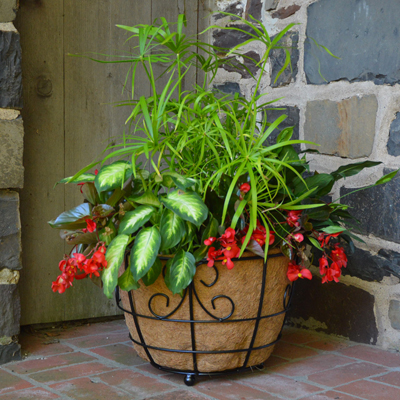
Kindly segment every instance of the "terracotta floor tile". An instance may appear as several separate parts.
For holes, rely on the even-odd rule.
[[[51,368],[74,364],[84,362],[95,361],[95,358],[89,355],[79,352],[70,353],[61,355],[56,355],[48,357],[37,359],[28,359],[24,361],[13,363],[8,364],[3,367],[13,371],[21,374],[25,374],[32,373],[44,370]]]
[[[162,394],[152,397],[147,398],[144,400],[210,400],[210,398],[204,396],[199,393],[189,392],[191,391],[185,390],[179,390],[171,392]]]
[[[317,351],[307,348],[294,345],[290,343],[284,342],[278,342],[275,346],[273,353],[276,357],[277,356],[292,360],[294,359],[301,358],[311,357],[319,354]]]
[[[133,372],[132,370],[116,370],[118,371],[109,372],[98,376],[102,381],[112,386],[126,391],[136,396],[153,395],[157,393],[160,393],[174,389],[174,386],[161,382],[155,378],[149,377],[137,372]]]
[[[244,384],[266,392],[279,395],[288,399],[292,399],[313,394],[313,393],[321,391],[321,388],[309,384],[273,374],[257,373],[258,374],[246,375],[242,375],[235,380],[239,383]]]
[[[21,350],[23,355],[46,356],[54,355],[64,353],[71,352],[75,351],[72,348],[64,344],[59,343],[59,337],[54,337],[34,336],[24,332],[19,335],[19,342],[21,345]]]
[[[385,366],[392,367],[400,367],[400,354],[383,350],[378,348],[374,348],[367,346],[361,345],[357,345],[345,349],[340,351],[341,354],[351,357],[358,358],[358,359],[371,362]]]
[[[348,347],[353,345],[352,343],[347,341],[331,340],[328,338],[325,339],[307,343],[306,346],[325,351],[337,351]]]
[[[346,385],[337,387],[336,390],[337,391],[348,393],[369,400],[395,400],[400,399],[400,388],[393,387],[374,382],[364,380],[360,380]]]
[[[118,389],[108,386],[101,382],[99,378],[95,377],[96,378],[82,378],[59,383],[49,386],[52,388],[61,393],[66,395],[70,398],[77,400],[83,399],[88,400],[133,400],[131,395],[125,393]]]
[[[96,348],[91,350],[92,353],[95,353],[101,356],[109,359],[124,365],[131,366],[147,363],[148,362],[139,357],[131,345],[115,344],[113,345]]]
[[[29,375],[29,377],[39,382],[49,384],[80,377],[111,371],[112,369],[98,362],[91,362],[93,363],[78,364],[56,369],[53,369],[32,374]]]
[[[265,369],[266,369],[279,365],[284,364],[288,362],[286,359],[278,357],[274,355],[271,355],[263,364]]]
[[[229,381],[226,379],[222,378],[199,383],[195,385],[196,390],[203,393],[213,397],[219,400],[277,400],[278,398],[272,394],[243,385],[233,381]]]
[[[128,330],[123,332],[119,332],[105,333],[97,335],[94,335],[77,338],[72,339],[68,339],[66,342],[74,345],[81,348],[90,348],[119,343],[131,342],[129,338]]]
[[[0,400],[41,400],[58,399],[61,397],[44,389],[38,388],[30,388],[32,389],[27,389],[3,395],[0,395]]]
[[[83,325],[78,327],[70,328],[60,332],[60,338],[63,339],[81,337],[103,333],[114,332],[118,331],[123,333],[124,331],[128,332],[128,328],[117,321],[108,321],[110,322],[98,323],[92,323]]]
[[[305,331],[301,331],[293,329],[284,329],[282,335],[282,339],[283,341],[295,344],[304,344],[309,342],[316,341],[321,339],[321,336],[315,333]]]
[[[0,394],[2,394],[11,391],[23,389],[28,388],[33,386],[33,385],[23,379],[13,375],[1,369],[0,370]]]
[[[384,373],[387,369],[383,367],[369,363],[364,362],[360,363],[356,363],[332,369],[322,372],[314,374],[308,376],[308,380],[321,384],[326,386],[333,387],[354,381],[360,379],[368,378],[368,377]]]
[[[320,394],[313,395],[309,397],[304,397],[299,400],[358,400],[361,398],[357,397],[357,398],[350,395],[344,394],[334,391],[327,391]]]
[[[334,367],[347,364],[355,362],[353,360],[348,358],[334,355],[327,354],[325,355],[319,355],[318,357],[314,357],[289,363],[277,366],[269,369],[271,372],[292,377],[299,376],[307,376],[318,372],[334,368]]]
[[[391,372],[385,375],[379,377],[373,378],[372,379],[376,381],[389,384],[400,387],[400,372],[398,371],[394,371],[396,372]]]

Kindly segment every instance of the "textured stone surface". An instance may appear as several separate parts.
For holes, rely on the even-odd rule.
[[[251,16],[256,19],[260,20],[262,16],[261,14],[262,6],[262,1],[260,0],[247,0],[246,13],[246,18],[251,21],[253,20],[249,17]]]
[[[251,74],[255,75],[259,69],[255,64],[261,60],[259,54],[254,51],[249,51],[243,55],[242,60],[237,60],[236,57],[229,57],[226,59],[226,63],[222,64],[222,68],[229,72],[235,72],[240,73],[243,79],[247,79],[251,78]]]
[[[392,122],[390,126],[389,137],[387,145],[387,149],[388,153],[389,154],[393,156],[399,156],[400,154],[400,112],[398,112],[395,118]]]
[[[0,284],[17,284],[19,280],[20,275],[18,271],[9,269],[7,268],[2,268],[4,269],[0,269]]]
[[[292,308],[289,312],[289,324],[307,327],[307,321],[324,332],[343,336],[357,342],[372,344],[376,344],[378,333],[374,313],[374,296],[364,290],[351,286],[347,286],[341,283],[333,283],[321,284],[321,279],[314,276],[311,281],[305,279],[296,281],[292,303]]]
[[[9,22],[14,20],[16,16],[17,8],[17,0],[1,0],[0,3],[0,22]]]
[[[5,268],[17,270],[22,268],[21,261],[21,247],[20,230],[21,228],[19,214],[19,198],[18,193],[9,191],[0,191],[0,269]]]
[[[342,202],[352,207],[351,212],[360,222],[354,230],[367,235],[372,234],[381,238],[400,243],[400,178],[399,173],[393,180],[386,184],[377,186],[364,191],[359,191],[343,198]],[[340,193],[342,196],[354,190],[350,188],[341,188]],[[385,169],[384,174],[391,172],[391,170]]]
[[[24,175],[23,160],[23,142],[24,132],[22,118],[18,117],[17,119],[11,120],[0,120],[0,144],[1,142],[0,151],[0,188],[22,188],[23,186]]]
[[[266,11],[270,11],[276,9],[276,8],[278,4],[279,0],[265,0],[265,9]]]
[[[21,346],[17,343],[10,343],[12,344],[1,346],[0,347],[0,365],[3,364],[13,361],[17,361],[22,359],[21,352]]]
[[[396,300],[391,300],[389,306],[389,317],[391,324],[391,326],[395,329],[400,330],[400,301]]]
[[[238,1],[234,3],[229,5],[224,11],[225,12],[233,14],[240,16],[242,16],[244,10],[244,6],[242,2],[240,1]],[[214,19],[217,20],[221,19],[226,17],[227,16],[219,13],[214,15]],[[234,18],[232,18],[232,20],[237,19],[236,17]]]
[[[360,98],[356,96],[337,102],[326,100],[321,100],[311,101],[307,103],[306,114],[306,119],[304,129],[305,135],[305,139],[320,144],[320,146],[307,146],[310,148],[318,149],[321,153],[352,158],[367,157],[371,154],[373,146],[375,134],[376,113],[378,108],[378,104],[375,95],[369,95]]]
[[[19,34],[15,32],[5,31],[0,31],[0,107],[5,108],[22,108],[22,82],[21,59],[21,51]]]
[[[20,316],[21,312],[19,294],[17,289],[17,285],[12,284],[10,285],[0,285],[0,337],[5,336],[11,336],[19,334],[20,326]]]
[[[386,0],[382,1],[370,0],[320,0],[308,6],[308,19],[306,36],[325,46],[340,59],[331,58],[323,49],[318,49],[312,40],[307,40],[305,44],[305,54],[304,67],[308,83],[319,84],[344,79],[351,82],[369,80],[379,84],[389,83],[394,84],[400,80],[400,52],[396,51],[399,42],[400,24],[400,2],[396,0]],[[319,73],[319,63],[323,78]]]
[[[286,60],[286,53],[285,49],[273,49],[270,54],[271,72],[271,87],[277,87],[282,86],[288,84],[293,80],[295,81],[297,76],[299,55],[298,42],[299,39],[298,32],[290,32],[285,35],[280,42],[280,45],[285,47],[289,51],[291,59],[291,64],[285,68],[285,69],[276,81],[277,75],[284,65]]]
[[[213,33],[214,45],[225,49],[229,49],[235,46],[240,43],[242,43],[251,38],[249,34],[242,32],[231,30],[218,30]],[[233,25],[246,32],[255,33],[252,27],[241,24]]]
[[[239,93],[240,95],[240,87],[238,83],[232,82],[226,82],[226,83],[219,85],[215,85],[214,87],[218,90],[224,93],[228,94],[232,94]]]
[[[284,107],[284,110],[277,110],[271,109],[266,111],[267,115],[267,121],[272,123],[283,114],[287,115],[287,117],[284,121],[280,123],[279,128],[275,129],[269,136],[267,140],[269,145],[272,145],[276,143],[276,140],[280,132],[284,129],[290,127],[294,127],[293,131],[292,140],[299,140],[299,118],[300,112],[298,108],[293,106]],[[293,147],[298,151],[300,151],[300,145],[297,144]]]
[[[275,18],[284,19],[289,17],[296,13],[300,8],[300,6],[295,4],[292,5],[285,8],[281,8],[277,11],[272,14],[272,17]]]

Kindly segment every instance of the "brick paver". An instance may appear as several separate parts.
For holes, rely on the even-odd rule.
[[[82,399],[99,400],[281,400],[400,400],[400,355],[395,352],[385,351],[375,346],[361,345],[334,337],[307,331],[288,329],[284,331],[283,338],[263,369],[237,375],[228,375],[221,377],[199,377],[194,387],[186,387],[183,383],[183,377],[156,369],[137,355],[130,343],[127,329],[122,320],[115,320],[106,322],[75,325],[68,324],[46,330],[23,333],[21,342],[23,354],[28,355],[24,360],[0,366],[0,400],[44,400],[51,399],[78,400]]]

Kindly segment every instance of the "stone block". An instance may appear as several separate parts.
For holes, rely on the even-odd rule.
[[[10,22],[14,20],[16,16],[18,6],[17,4],[17,0],[1,0],[0,5],[0,23],[5,22]]]
[[[386,0],[382,1],[370,0],[320,0],[308,6],[308,15],[306,37],[315,39],[316,42],[327,47],[338,59],[332,57],[323,49],[319,47],[309,38],[305,43],[305,50],[304,67],[308,83],[317,84],[325,84],[332,81],[345,80],[352,82],[359,81],[372,81],[377,84],[394,84],[400,82],[400,52],[393,50],[398,48],[400,28],[400,2],[396,0]]]
[[[400,301],[396,300],[391,300],[389,306],[389,317],[391,324],[391,326],[395,329],[400,330]]]
[[[367,235],[372,234],[387,240],[400,243],[400,178],[399,173],[393,180],[388,183],[374,187],[364,191],[359,191],[343,198],[342,203],[347,204],[351,207],[351,214],[358,219],[361,223],[356,225],[355,232],[359,232]],[[341,188],[340,193],[341,196],[346,195],[356,189],[352,188]],[[385,174],[392,171],[388,169],[384,169]]]
[[[265,9],[266,11],[270,11],[276,9],[276,8],[278,4],[279,0],[265,0]]]
[[[236,93],[237,93],[241,94],[240,90],[240,86],[238,83],[232,82],[226,82],[226,83],[219,85],[214,85],[214,88],[224,93],[233,95]]]
[[[298,108],[294,106],[288,106],[279,108],[286,108],[283,110],[279,110],[269,109],[266,111],[267,121],[272,123],[282,115],[284,114],[288,116],[268,137],[266,145],[272,145],[276,143],[276,140],[280,132],[284,129],[290,127],[294,127],[293,132],[292,140],[299,140],[299,124],[300,112]],[[300,150],[300,146],[301,145],[297,144],[293,147],[299,152]]]
[[[9,120],[0,120],[0,188],[22,188],[24,180],[23,153],[23,145],[24,131],[22,118],[18,117],[17,119]]]
[[[224,12],[225,12],[237,15],[241,17],[243,15],[244,7],[243,3],[242,1],[238,1],[234,3],[227,6],[224,10]],[[214,15],[214,19],[216,20],[227,17],[226,16],[226,15],[218,13]],[[231,20],[236,20],[239,18],[233,17],[232,16]]]
[[[213,44],[218,47],[228,50],[240,43],[242,43],[251,38],[251,37],[248,33],[256,34],[253,28],[243,24],[238,24],[233,26],[235,26],[244,31],[244,32],[237,31],[233,30],[217,30],[213,32]]]
[[[399,156],[400,154],[400,112],[398,112],[395,118],[392,122],[390,127],[388,143],[387,144],[387,148],[388,154],[392,155],[393,156]]]
[[[5,336],[11,336],[18,335],[20,330],[20,322],[21,310],[19,294],[17,289],[17,285],[13,284],[9,285],[4,285],[0,284],[0,337]]]
[[[272,14],[273,19],[274,18],[285,19],[291,16],[297,12],[300,8],[300,6],[296,4],[294,4],[285,8],[281,8]]]
[[[376,344],[378,333],[374,312],[374,296],[362,289],[340,283],[333,282],[322,284],[319,277],[314,276],[311,281],[305,279],[296,281],[292,301],[292,307],[288,314],[288,324],[300,327],[317,328],[325,333],[340,335],[348,338],[353,341],[369,344]]]
[[[0,191],[0,269],[5,268],[14,270],[18,270],[22,268],[21,261],[21,229],[19,213],[19,198],[18,193],[9,191]]]
[[[19,33],[11,31],[0,31],[0,108],[22,108],[22,80],[20,39]]]
[[[13,270],[6,268],[2,268],[4,269],[0,269],[0,284],[17,284],[19,280],[20,275],[18,271]]]
[[[259,69],[255,64],[261,60],[259,54],[253,51],[248,52],[243,54],[242,60],[239,60],[235,57],[228,57],[225,63],[220,66],[228,72],[236,72],[240,74],[243,79],[247,79],[251,78],[251,74],[255,76]]]
[[[21,346],[17,343],[12,343],[8,345],[4,345],[0,346],[0,365],[13,361],[17,361],[22,359],[21,350]]]
[[[262,6],[262,1],[260,0],[247,0],[246,13],[246,19],[250,21],[254,21],[249,17],[251,16],[256,19],[260,20],[262,16],[261,14]]]
[[[280,49],[274,49],[270,52],[271,74],[271,87],[277,87],[287,85],[293,80],[295,81],[297,76],[299,55],[298,42],[299,39],[298,32],[289,32],[283,37],[279,43],[279,45],[284,47],[290,52],[291,64],[285,68],[285,70],[281,73],[277,79],[276,78],[286,62],[286,52],[284,48]]]
[[[304,129],[305,135],[305,139],[321,145],[317,146],[308,145],[309,148],[318,149],[321,153],[351,158],[368,157],[372,152],[375,134],[376,115],[378,107],[377,99],[375,95],[369,95],[360,98],[356,96],[337,102],[326,100],[321,100],[311,101],[307,103],[306,114],[306,119]]]

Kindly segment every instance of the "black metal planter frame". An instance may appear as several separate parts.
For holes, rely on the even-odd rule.
[[[285,313],[289,311],[293,288],[293,284],[288,284],[285,290],[283,298],[283,309],[276,313],[268,315],[262,315],[262,311],[266,284],[267,270],[267,262],[263,263],[263,273],[260,297],[258,307],[257,316],[252,318],[230,319],[235,310],[235,304],[231,298],[223,294],[215,296],[210,300],[214,310],[215,308],[215,300],[219,298],[224,298],[230,301],[232,308],[229,314],[222,318],[214,315],[206,308],[199,298],[197,294],[194,282],[192,282],[184,292],[182,299],[176,308],[164,316],[159,315],[154,312],[152,305],[153,300],[157,297],[164,297],[166,300],[166,306],[169,307],[169,297],[163,293],[157,293],[150,297],[148,304],[149,311],[154,316],[138,314],[135,310],[131,291],[128,295],[131,310],[127,310],[120,305],[121,301],[118,286],[116,289],[115,294],[117,305],[124,312],[132,315],[138,336],[139,340],[135,340],[129,333],[129,336],[132,342],[142,347],[150,361],[151,365],[160,370],[174,373],[184,375],[184,383],[188,386],[194,386],[196,376],[212,376],[230,373],[237,373],[250,370],[254,368],[263,368],[262,364],[255,366],[248,366],[248,362],[252,351],[259,350],[272,346],[280,340],[282,329],[286,318],[284,318],[280,331],[277,337],[274,341],[261,346],[254,347],[254,343],[258,332],[259,324],[262,319],[271,318]],[[197,349],[195,334],[195,324],[210,323],[230,323],[245,322],[247,321],[255,321],[254,328],[249,348],[241,349],[206,351]],[[191,350],[184,350],[165,348],[147,345],[142,333],[139,321],[140,318],[144,318],[169,322],[185,323],[190,324],[191,340]],[[215,372],[199,372],[197,368],[197,354],[216,354],[237,353],[242,352],[247,352],[243,366],[233,369]],[[181,353],[192,354],[194,370],[182,370],[164,367],[156,363],[151,354],[150,350],[154,350],[177,353]],[[185,300],[187,295],[189,299],[190,320],[176,319],[171,318],[175,312],[179,309]],[[210,320],[195,320],[193,314],[193,309],[194,301],[197,301],[201,307],[211,318]],[[212,287],[217,282],[219,277],[218,270],[214,265],[216,275],[215,279],[212,283],[208,284],[201,280],[200,283],[207,287]],[[250,260],[261,259],[257,256],[252,257],[243,257],[239,260]],[[269,255],[268,258],[282,257],[282,253]],[[128,257],[129,253],[127,253],[125,259],[125,269],[128,265]],[[203,260],[196,264],[197,266],[208,262]],[[158,257],[167,261],[170,258],[164,257]]]

